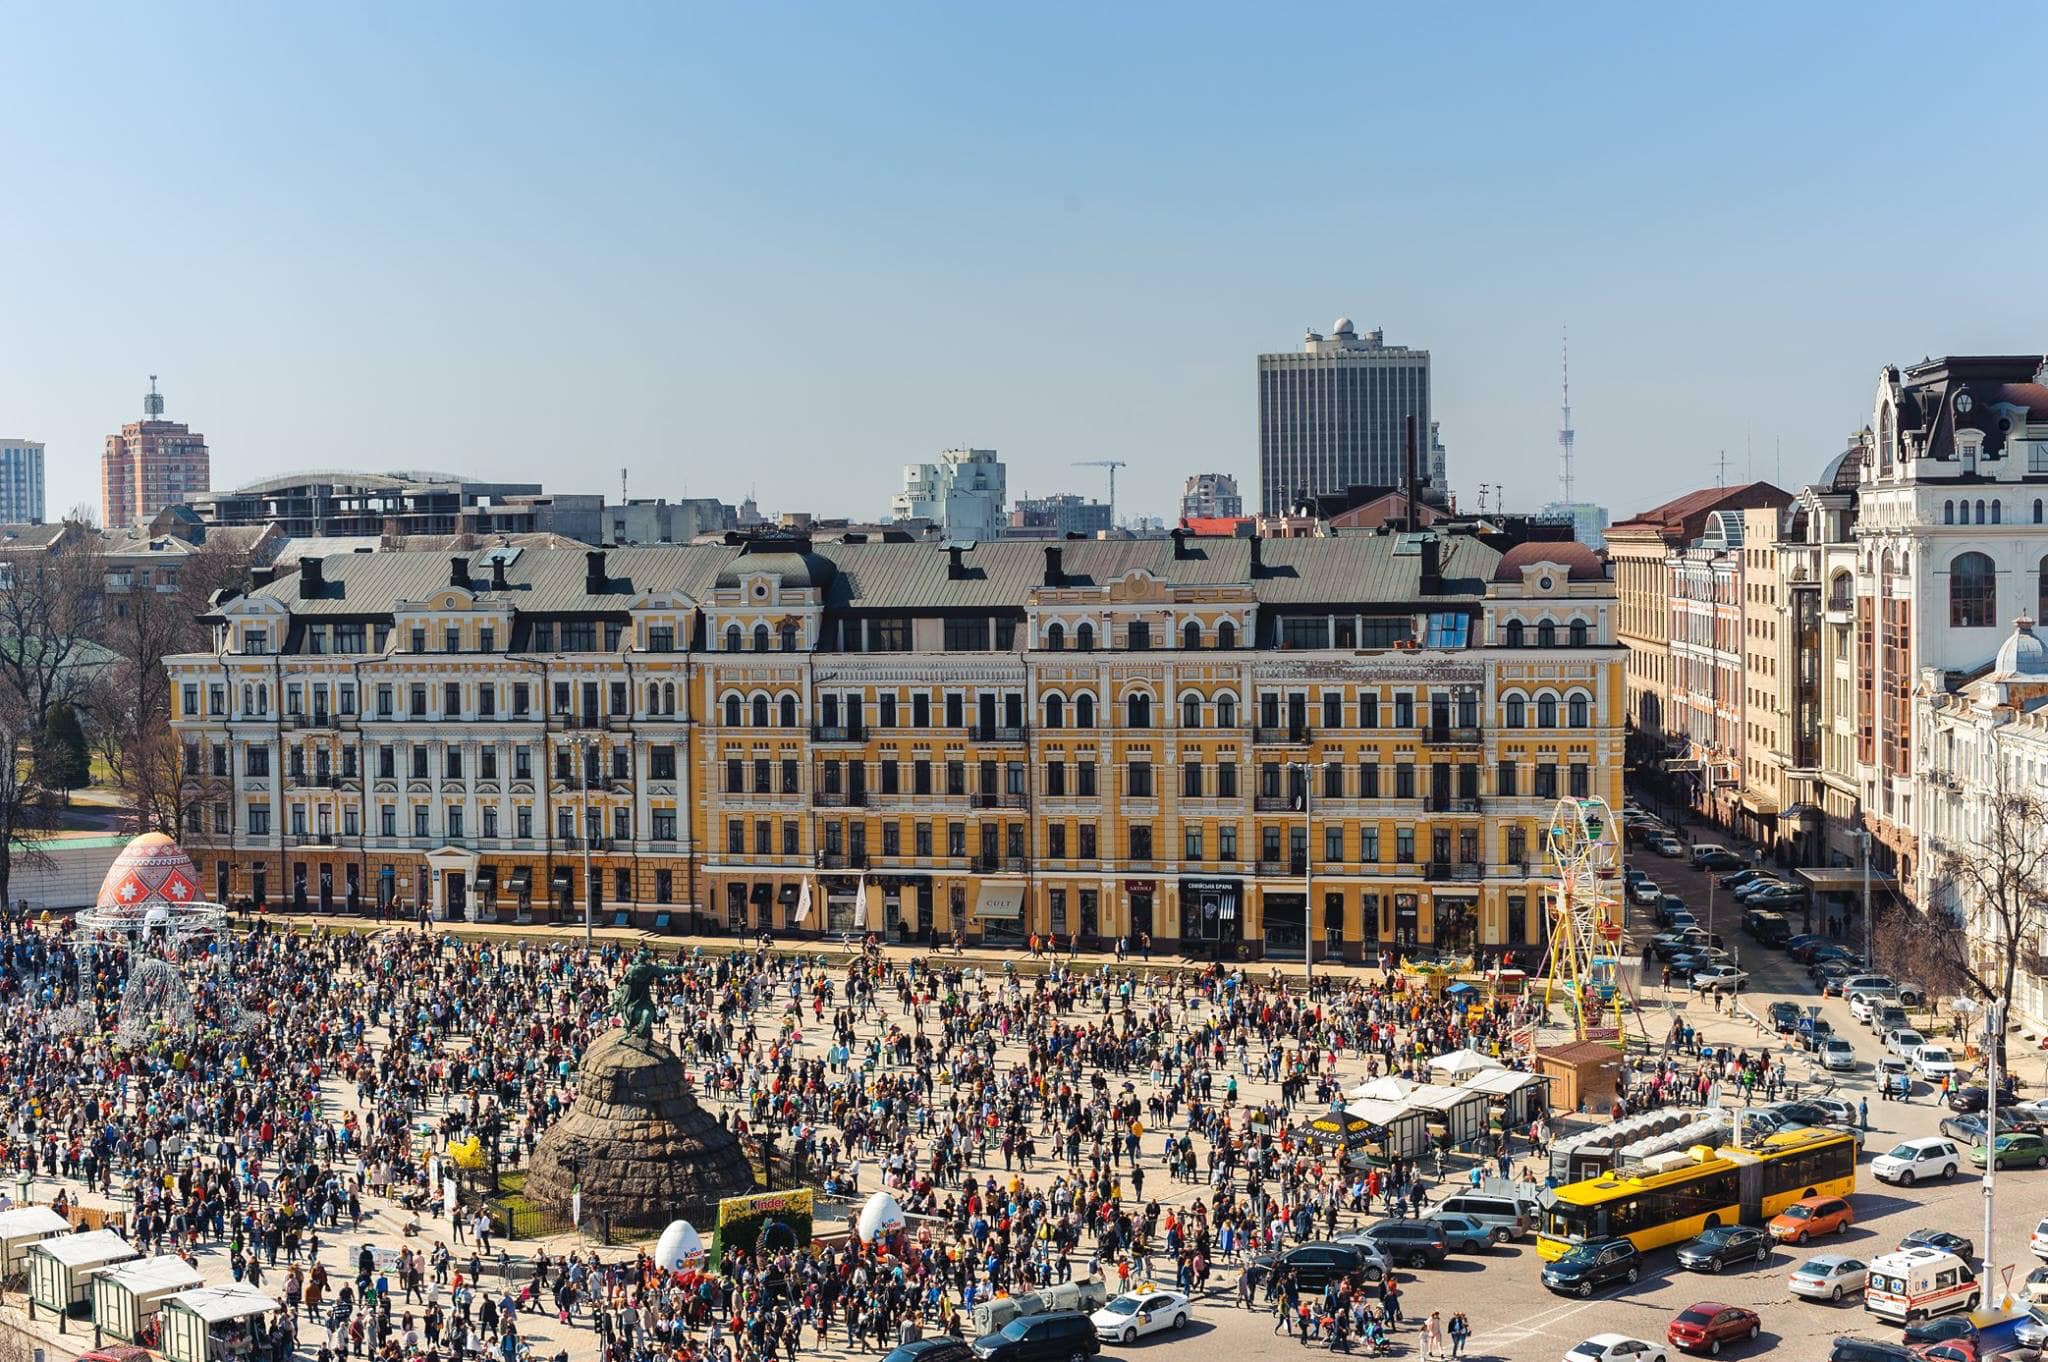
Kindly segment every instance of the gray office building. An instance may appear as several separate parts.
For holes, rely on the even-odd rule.
[[[1339,317],[1328,336],[1309,331],[1299,351],[1262,354],[1257,358],[1261,509],[1264,514],[1280,515],[1308,496],[1359,486],[1400,486],[1404,484],[1404,417],[1415,417],[1419,476],[1435,492],[1443,474],[1433,467],[1429,352],[1385,343],[1381,329],[1358,335],[1350,318]]]
[[[44,465],[45,448],[42,443],[18,438],[0,437],[0,523],[19,524],[42,524],[45,518]]]

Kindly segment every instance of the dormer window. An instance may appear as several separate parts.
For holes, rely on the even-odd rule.
[[[1957,459],[1966,473],[1975,471],[1980,451],[1979,442],[1975,439],[1965,439],[1959,438],[1956,443]]]

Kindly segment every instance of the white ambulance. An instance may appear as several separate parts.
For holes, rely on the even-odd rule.
[[[1871,1260],[1864,1302],[1867,1311],[1903,1325],[1958,1309],[1975,1310],[1982,1294],[1974,1267],[1954,1254],[1923,1246],[1882,1255]]]

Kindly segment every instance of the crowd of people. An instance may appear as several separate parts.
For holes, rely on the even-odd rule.
[[[1513,1059],[1510,1038],[1539,1005],[1513,996],[1476,1006],[1421,988],[1394,970],[1324,974],[1307,992],[1241,969],[1081,968],[1055,957],[1031,975],[945,956],[898,962],[871,948],[836,964],[794,953],[685,954],[657,986],[662,1036],[682,1055],[696,1093],[777,1172],[854,1199],[886,1186],[915,1227],[889,1244],[725,1255],[717,1271],[661,1272],[648,1257],[595,1250],[511,1253],[491,1207],[443,1187],[438,1157],[451,1141],[485,1137],[515,1170],[574,1099],[577,1058],[613,1017],[611,995],[629,950],[536,939],[509,945],[391,927],[371,935],[257,931],[187,944],[178,963],[193,1014],[118,1025],[130,963],[124,950],[74,945],[55,924],[16,920],[5,927],[0,1078],[10,1100],[4,1159],[126,1213],[129,1236],[143,1252],[225,1253],[233,1274],[282,1301],[263,1343],[272,1354],[404,1362],[565,1357],[574,1329],[593,1329],[604,1362],[776,1359],[826,1347],[883,1349],[924,1330],[969,1335],[977,1302],[1085,1275],[1117,1288],[1145,1280],[1250,1306],[1257,1256],[1421,1200],[1457,1166],[1497,1174],[1541,1130],[1496,1129],[1475,1147],[1405,1158],[1362,1172],[1303,1136],[1303,1122],[1360,1080],[1391,1074],[1426,1081],[1429,1058],[1462,1047]],[[1278,1271],[1260,1279],[1301,1337],[1346,1346],[1407,1319],[1362,1280],[1306,1300]]]

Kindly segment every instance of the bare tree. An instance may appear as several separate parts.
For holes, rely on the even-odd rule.
[[[28,727],[40,731],[54,702],[75,699],[93,672],[97,657],[94,642],[104,590],[103,563],[96,535],[83,531],[65,535],[52,549],[0,554],[0,686],[11,691],[22,707]]]
[[[1980,811],[1977,835],[1965,846],[1945,846],[1934,854],[1930,922],[1921,944],[1960,978],[1969,996],[1984,1003],[2010,998],[2019,969],[2041,970],[2044,934],[2048,934],[2048,805],[2036,793],[2013,784],[2007,764],[1994,746],[1989,790],[1975,795]],[[1999,1040],[2003,1064],[2004,1035]]]
[[[59,802],[35,782],[31,736],[23,709],[12,696],[0,697],[0,903],[12,903],[13,874],[18,870],[44,868],[53,863],[42,842],[57,825]]]

